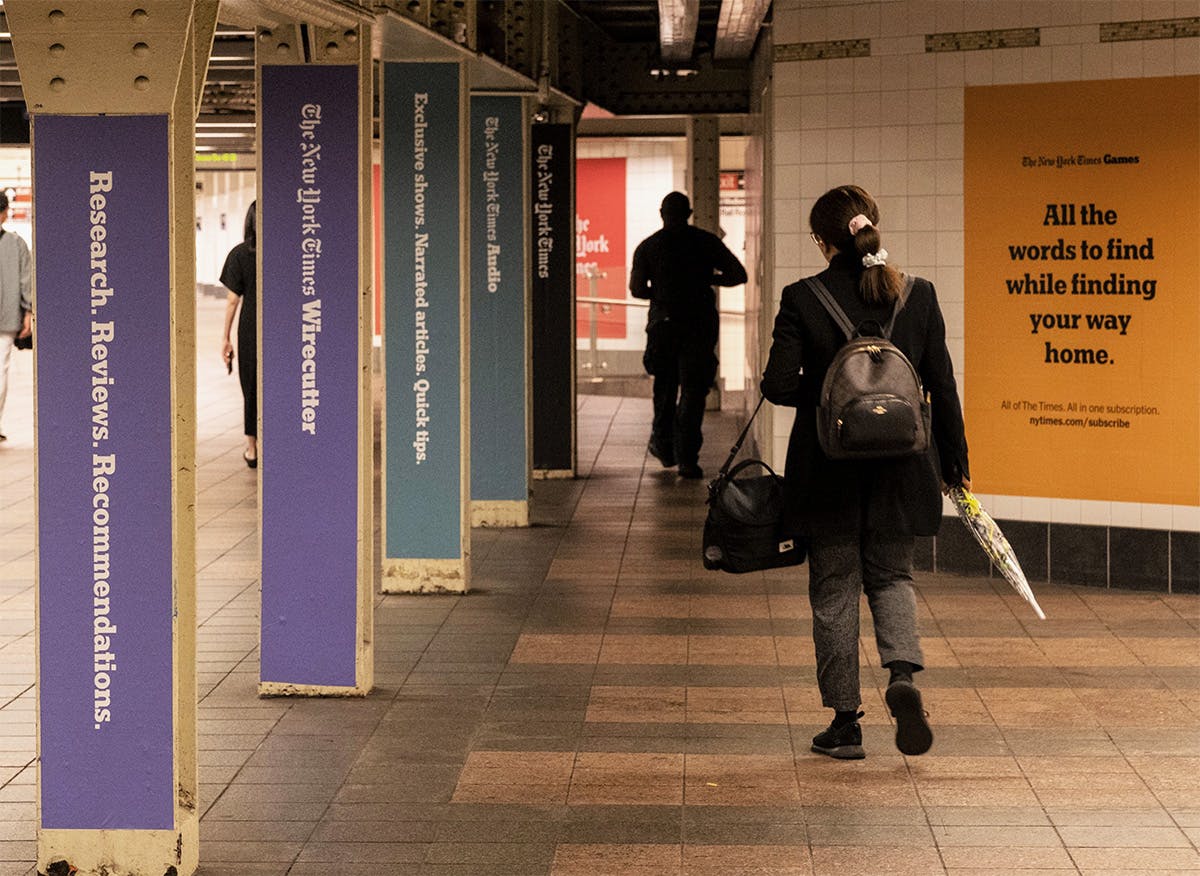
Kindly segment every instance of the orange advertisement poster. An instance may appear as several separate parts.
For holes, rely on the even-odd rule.
[[[626,234],[626,158],[621,158],[577,159],[576,168],[576,289],[578,298],[627,299]],[[581,302],[577,304],[577,338],[588,339],[592,330],[591,319],[594,310],[597,338],[626,338],[627,307],[610,303],[592,305]]]
[[[965,330],[965,405],[974,483],[984,493],[1110,501],[1200,505],[1200,242],[1195,231],[1200,209],[1200,77],[1182,77],[966,88],[964,130]]]

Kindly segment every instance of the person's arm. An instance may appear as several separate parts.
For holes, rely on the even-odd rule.
[[[714,277],[712,282],[716,285],[726,287],[741,285],[747,281],[747,272],[741,263],[725,245],[720,239],[714,237],[716,241],[714,264]]]
[[[230,369],[234,354],[234,347],[231,340],[232,326],[245,290],[245,285],[240,266],[240,262],[236,256],[239,247],[235,247],[227,256],[219,280],[228,290],[221,354],[223,363]]]
[[[31,258],[29,249],[24,240],[18,237],[18,270],[21,308],[23,312],[22,326],[18,336],[24,338],[31,334],[32,294],[31,271]]]
[[[944,484],[951,486],[961,485],[969,489],[971,485],[963,414],[954,376],[953,365],[945,340],[945,324],[933,286],[929,283],[931,298],[930,311],[926,326],[923,355],[918,369],[924,388],[931,398],[933,437],[937,449]]]
[[[227,295],[227,305],[225,313],[222,352],[222,360],[228,367],[234,358],[234,347],[231,340],[231,331],[242,297],[231,290]]]
[[[785,289],[775,322],[767,364],[761,380],[760,388],[764,396],[774,404],[781,405],[797,406],[802,398],[801,390],[803,371],[803,349],[800,316],[795,306],[794,297]]]
[[[651,299],[652,291],[646,267],[647,257],[645,248],[646,244],[644,240],[635,250],[632,260],[629,287],[632,296],[641,299]]]

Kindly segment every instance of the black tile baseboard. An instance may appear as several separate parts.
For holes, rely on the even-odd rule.
[[[1113,527],[1109,531],[1109,565],[1111,586],[1115,588],[1156,591],[1162,587],[1162,582],[1170,579],[1170,532],[1159,530],[1149,530]]]
[[[1050,524],[1049,572],[1048,580],[1052,582],[1104,587],[1110,584],[1108,571],[1109,557],[1107,527],[1070,524]]]
[[[1165,593],[1200,593],[1200,533],[1011,520],[996,521],[1012,547],[1028,580]],[[916,569],[985,577],[996,575],[978,544],[957,518],[946,517],[936,538],[917,538],[915,565]]]
[[[1170,536],[1172,593],[1200,594],[1200,533],[1192,532],[1171,532]]]

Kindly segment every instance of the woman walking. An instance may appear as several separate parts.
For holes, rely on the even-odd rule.
[[[236,245],[228,254],[219,281],[229,289],[224,324],[222,355],[227,367],[232,368],[235,351],[231,336],[234,319],[238,317],[237,344],[238,374],[244,400],[244,430],[246,445],[242,456],[249,468],[254,469],[258,463],[257,430],[257,374],[256,287],[257,273],[256,250],[256,202],[252,202],[245,217],[243,242]]]
[[[866,593],[881,663],[891,671],[885,699],[896,721],[896,745],[906,755],[922,754],[932,746],[932,734],[913,675],[923,668],[912,579],[915,536],[936,534],[942,515],[941,490],[952,484],[970,485],[963,417],[945,337],[945,326],[932,283],[916,277],[911,284],[888,261],[880,236],[878,207],[870,195],[858,186],[840,186],[819,197],[810,213],[811,238],[829,264],[817,277],[855,326],[884,328],[894,316],[889,340],[911,361],[931,402],[933,439],[925,452],[884,459],[831,459],[822,451],[817,432],[817,413],[823,379],[847,337],[810,286],[804,280],[784,288],[761,387],[768,401],[797,408],[786,458],[785,488],[792,531],[809,536],[809,582],[818,683],[823,705],[835,711],[831,725],[813,739],[812,750],[836,758],[863,758],[858,647],[860,593]]]

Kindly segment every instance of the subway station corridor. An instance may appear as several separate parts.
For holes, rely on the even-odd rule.
[[[241,460],[241,396],[217,354],[223,300],[202,297],[198,304],[198,568],[201,869],[203,876],[271,876],[551,874],[555,876],[801,876],[805,874],[1067,874],[1200,873],[1200,597],[1033,583],[1048,619],[1041,623],[1003,581],[919,572],[918,601],[928,669],[919,676],[936,737],[930,754],[908,759],[895,750],[865,603],[862,635],[866,760],[842,763],[809,752],[809,740],[829,721],[817,698],[804,569],[736,576],[704,571],[698,559],[705,484],[679,480],[646,455],[649,400],[579,396],[579,478],[534,483],[532,528],[472,531],[472,592],[465,596],[376,596],[375,689],[366,700],[258,698],[256,476]],[[32,359],[17,352],[0,455],[0,876],[32,875],[36,851]],[[702,464],[714,474],[739,426],[732,414],[708,415]]]

